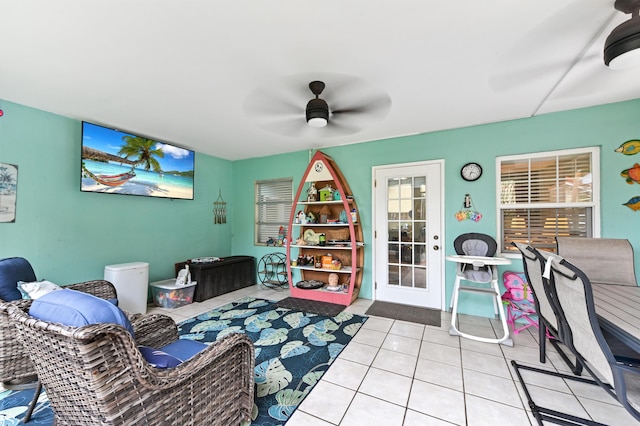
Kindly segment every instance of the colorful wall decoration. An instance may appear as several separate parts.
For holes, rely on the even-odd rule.
[[[619,174],[625,179],[626,183],[632,185],[636,183],[640,184],[640,164],[636,163],[632,167],[624,170]],[[640,140],[629,140],[623,143],[613,151],[626,155],[634,155],[640,152]],[[634,196],[625,203],[622,204],[635,211],[640,210],[640,196]]]

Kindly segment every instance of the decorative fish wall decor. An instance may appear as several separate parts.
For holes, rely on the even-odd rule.
[[[634,155],[640,152],[640,140],[630,140],[625,142],[613,151],[621,153],[625,155]]]
[[[636,211],[640,210],[640,196],[635,196],[625,203],[622,205],[624,205],[635,211]]]
[[[632,168],[626,169],[621,172],[621,176],[625,178],[627,183],[629,184],[638,183],[640,184],[640,164],[636,163]]]

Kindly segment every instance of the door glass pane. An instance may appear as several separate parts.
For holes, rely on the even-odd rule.
[[[400,198],[407,199],[411,199],[412,197],[412,178],[402,178],[400,181]]]
[[[389,265],[388,270],[389,271],[388,276],[388,285],[393,286],[397,286],[399,283],[399,266],[391,265]]]
[[[400,204],[399,200],[390,200],[392,199],[388,200],[388,219],[391,220],[396,220],[399,218],[400,214]]]
[[[417,198],[424,198],[426,193],[426,177],[422,176],[416,176],[414,179],[414,197]]]
[[[416,199],[415,201],[414,199],[413,218],[415,220],[425,220],[426,218],[426,203],[425,199]]]
[[[427,287],[426,282],[426,268],[422,268],[418,267],[414,269],[414,279],[415,287],[417,288],[426,289]]]
[[[399,224],[396,222],[389,222],[388,225],[388,240],[391,241],[400,241],[400,231]]]
[[[388,244],[388,263],[392,264],[396,264],[399,263],[399,252],[400,248],[399,244]]]
[[[416,244],[414,247],[414,263],[415,265],[426,266],[426,246],[421,244]]]
[[[426,240],[426,222],[424,221],[418,221],[414,222],[414,227],[415,231],[414,241],[419,242],[425,242]]]
[[[409,244],[401,244],[401,263],[406,264],[411,264],[412,262],[412,246]]]
[[[412,267],[402,266],[400,269],[400,283],[401,287],[413,287],[413,269]]]

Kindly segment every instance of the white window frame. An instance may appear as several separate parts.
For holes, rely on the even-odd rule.
[[[509,209],[532,209],[555,208],[578,208],[590,207],[592,215],[591,226],[591,237],[600,237],[600,217],[601,213],[600,192],[600,147],[585,147],[581,148],[548,151],[496,157],[496,216],[498,251],[502,256],[514,258],[520,258],[521,254],[511,251],[506,251],[503,245],[503,234],[502,211]],[[502,163],[507,161],[522,160],[534,160],[539,158],[552,157],[558,157],[568,155],[585,154],[591,153],[592,195],[592,200],[588,202],[549,202],[545,203],[539,202],[529,203],[503,204],[501,199],[502,187]]]
[[[266,246],[268,238],[273,238],[277,243],[278,237],[278,228],[283,225],[286,234],[290,217],[293,200],[293,177],[254,181],[254,200],[255,210],[254,219],[255,223],[254,230],[254,245]],[[260,194],[266,193],[270,189],[274,194],[274,198],[259,200]],[[270,207],[267,213],[267,207]]]

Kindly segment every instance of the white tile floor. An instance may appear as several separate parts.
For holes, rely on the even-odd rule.
[[[498,425],[536,425],[509,361],[515,360],[522,364],[568,372],[567,367],[548,344],[548,360],[544,365],[538,362],[537,332],[526,330],[513,337],[514,347],[482,343],[448,335],[450,314],[443,312],[441,327],[434,327],[371,316],[289,420],[287,426],[365,426]],[[539,374],[523,372],[529,389],[538,404],[616,426],[639,424],[621,406],[600,388]],[[162,312],[171,316],[178,322],[247,295],[276,301],[288,296],[288,291],[278,291],[254,286],[211,299],[172,310],[151,307],[149,312]],[[500,329],[499,322],[485,318],[459,315],[461,330],[495,337],[494,327]],[[360,298],[345,311],[363,315],[372,301]]]

